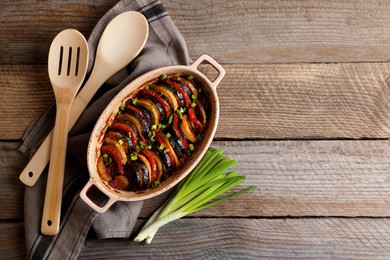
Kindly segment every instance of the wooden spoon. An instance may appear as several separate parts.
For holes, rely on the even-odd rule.
[[[73,101],[85,77],[88,63],[88,44],[83,35],[75,29],[66,29],[58,34],[54,39],[50,47],[48,61],[48,71],[50,80],[54,91],[56,102],[56,117],[51,150],[50,164],[49,168],[45,198],[41,228],[41,232],[46,235],[54,235],[58,233],[59,229],[61,206],[66,154],[68,134],[70,109]]]
[[[147,20],[141,13],[134,11],[129,11],[116,16],[106,27],[100,39],[96,55],[95,63],[91,74],[88,80],[75,99],[71,109],[70,122],[69,127],[72,127],[80,116],[85,108],[96,92],[105,81],[128,64],[137,57],[147,41],[149,29]],[[51,131],[34,155],[19,177],[22,182],[29,186],[33,186],[43,171],[50,159],[50,148],[53,131]]]

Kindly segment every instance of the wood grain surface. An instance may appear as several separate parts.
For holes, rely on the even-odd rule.
[[[221,115],[216,138],[260,139],[274,139],[291,138],[295,139],[320,138],[388,138],[390,134],[390,95],[389,78],[390,74],[389,65],[385,63],[343,63],[339,64],[311,64],[229,65],[223,65],[228,73],[217,89],[220,100]],[[0,98],[0,110],[6,112],[0,114],[0,120],[4,123],[0,131],[2,137],[8,139],[19,139],[32,119],[39,115],[46,106],[54,102],[54,97],[47,74],[46,66],[12,65],[14,66],[0,66],[0,84],[3,92]],[[206,67],[204,73],[212,73],[213,69]]]
[[[237,170],[248,177],[242,187],[256,184],[257,190],[231,201],[215,206],[173,223],[160,230],[152,245],[136,244],[127,239],[97,240],[91,233],[79,259],[139,258],[144,259],[255,259],[263,258],[376,259],[390,259],[390,207],[390,144],[390,84],[390,6],[387,0],[273,1],[222,1],[163,0],[163,4],[186,41],[190,55],[193,60],[205,52],[222,64],[227,73],[217,90],[221,107],[220,123],[213,146],[225,149],[226,154],[238,161]],[[2,259],[25,259],[23,196],[24,188],[17,178],[28,161],[18,151],[22,136],[27,127],[54,99],[47,72],[47,52],[53,37],[64,28],[76,28],[88,37],[96,23],[118,1],[40,0],[0,1],[0,212],[0,254]],[[157,199],[145,202],[137,226],[137,230],[168,195],[164,194]],[[213,75],[213,69],[202,65],[201,70],[208,75]]]

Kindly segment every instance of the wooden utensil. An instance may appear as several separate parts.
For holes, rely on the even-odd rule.
[[[82,34],[76,30],[72,29],[66,29],[58,34],[54,39],[50,47],[48,61],[48,70],[49,76],[54,92],[56,100],[56,118],[52,142],[50,162],[41,227],[41,232],[46,235],[54,235],[58,233],[59,229],[61,207],[63,183],[65,167],[66,152],[68,136],[70,108],[75,97],[85,77],[88,63],[88,46],[87,42]]]
[[[143,48],[148,37],[148,23],[145,17],[141,13],[133,11],[128,11],[117,16],[108,24],[103,33],[98,44],[95,62],[92,72],[88,80],[80,91],[75,99],[71,109],[69,128],[73,126],[87,105],[101,85],[109,78],[128,64],[138,55]],[[19,177],[22,182],[29,186],[33,186],[43,171],[50,159],[50,150],[53,131],[51,131],[34,155]]]

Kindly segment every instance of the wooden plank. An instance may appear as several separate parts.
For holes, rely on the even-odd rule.
[[[256,190],[227,202],[199,212],[193,215],[202,217],[241,216],[273,217],[278,216],[353,216],[390,216],[389,201],[390,180],[389,175],[390,163],[388,159],[390,155],[389,141],[267,141],[235,142],[214,142],[212,146],[224,149],[226,155],[239,161],[235,168],[239,173],[247,176],[247,181],[239,186],[243,188],[252,185],[257,185]],[[150,200],[145,203],[142,216],[149,216],[161,202]]]
[[[389,105],[390,89],[388,83],[389,69],[388,64],[377,64],[293,64],[271,65],[226,65],[227,75],[217,90],[221,101],[221,114],[217,137],[234,138],[273,138],[277,139],[286,138],[386,138],[390,137]]]
[[[348,63],[346,64],[288,64],[266,65],[224,65],[227,73],[217,90],[220,99],[221,116],[216,138],[248,138],[252,139],[265,138],[278,139],[289,138],[388,138],[390,134],[390,112],[389,63]],[[18,65],[8,66],[2,65],[0,69],[0,83],[2,90],[0,97],[0,119],[3,124],[0,130],[0,140],[11,139],[19,139],[33,118],[40,114],[43,109],[54,100],[53,94],[44,65]],[[203,68],[205,73],[209,74],[213,69]]]
[[[387,43],[390,39],[390,31],[387,26],[390,22],[390,9],[386,0],[370,1],[298,1],[229,1],[219,0],[210,2],[185,0],[186,1],[163,1],[170,15],[187,42],[190,54],[194,58],[204,53],[209,53],[222,62],[227,63],[329,62],[387,61],[390,57],[390,48]],[[64,28],[76,28],[88,37],[97,22],[118,1],[110,0],[101,1],[97,4],[91,0],[81,2],[76,0],[68,1],[55,1],[50,3],[34,0],[18,0],[14,1],[0,1],[0,36],[0,64],[25,64],[46,63],[49,45],[55,35]]]
[[[268,219],[200,218],[190,219],[186,218],[169,224],[158,231],[151,245],[137,244],[127,239],[108,239],[102,240],[88,239],[78,259],[110,259],[114,257],[125,258],[133,257],[167,259],[177,258],[194,259],[251,259],[263,257],[272,258],[293,258],[297,259],[308,258],[322,258],[385,259],[390,257],[389,241],[390,237],[389,232],[383,228],[390,225],[389,218],[311,218],[289,219]],[[0,253],[4,259],[26,259],[23,222],[8,223],[0,222]]]
[[[24,226],[23,222],[0,222],[0,254],[2,259],[26,259],[26,249],[24,235]]]
[[[55,35],[64,29],[69,28],[75,28],[88,37],[96,24],[103,15],[113,6],[118,2],[114,0],[109,0],[99,1],[99,4],[92,0],[86,1],[71,0],[51,1],[50,4],[37,0],[15,0],[10,1],[1,1],[0,6],[0,36],[0,64],[46,64],[49,47]]]
[[[200,212],[194,215],[205,217],[225,217],[229,216],[244,217],[254,216],[258,217],[315,216],[366,216],[385,217],[390,216],[389,201],[390,180],[389,175],[390,163],[388,159],[390,155],[390,141],[241,141],[215,141],[212,146],[223,148],[227,156],[236,159],[239,164],[234,168],[247,177],[247,181],[239,187],[243,188],[252,185],[257,185],[257,190],[243,196]],[[18,143],[7,143],[0,143],[0,156],[4,159],[0,167],[0,219],[23,219],[23,185],[19,182],[18,177],[26,161],[17,151]],[[158,207],[166,195],[160,198],[146,201],[141,216],[146,218]]]
[[[166,6],[175,23],[186,39],[191,55],[198,56],[204,53],[209,53],[222,62],[229,63],[328,62],[371,61],[388,61],[390,56],[390,49],[387,43],[390,39],[390,31],[387,25],[390,21],[390,9],[386,1],[378,1],[368,2],[363,0],[355,1],[301,1],[297,0],[289,1],[229,1],[219,0],[210,2],[185,0],[187,1],[167,1]]]
[[[137,244],[126,239],[91,240],[87,242],[81,253],[79,259],[145,258],[172,259],[255,259],[269,258],[294,259],[336,259],[341,258],[364,259],[386,259],[390,257],[390,233],[382,227],[390,225],[390,220],[386,218],[373,219],[369,218],[358,218],[354,219],[336,218],[281,219],[225,219],[215,218],[196,219],[184,219],[170,223],[166,227],[159,230],[151,244]]]
[[[0,83],[1,87],[0,104],[0,111],[2,111],[0,118],[2,125],[0,132],[0,139],[20,139],[28,125],[50,104],[54,101],[54,95],[47,72],[47,67],[38,65],[13,65],[15,66],[2,65],[0,68]]]

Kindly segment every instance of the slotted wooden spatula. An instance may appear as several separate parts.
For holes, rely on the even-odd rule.
[[[54,91],[56,102],[56,117],[53,135],[50,161],[43,213],[41,227],[41,232],[46,235],[54,235],[58,233],[59,229],[65,164],[68,135],[70,109],[73,101],[85,77],[88,63],[88,45],[83,35],[75,29],[66,29],[58,34],[54,39],[50,47],[48,59],[48,71],[50,80]]]

